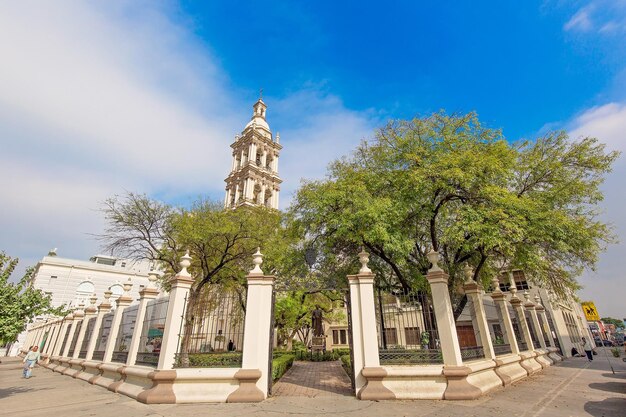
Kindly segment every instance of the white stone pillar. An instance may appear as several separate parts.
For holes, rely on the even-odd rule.
[[[60,334],[54,349],[53,356],[58,356],[63,353],[61,351],[61,347],[63,344],[64,339],[65,341],[65,336],[69,327],[71,324],[73,319],[73,315],[72,314],[68,314],[64,319]]]
[[[350,288],[350,303],[352,323],[352,331],[355,390],[359,399],[372,400],[391,399],[396,397],[382,384],[382,379],[386,372],[380,366],[373,285],[375,276],[368,267],[369,255],[365,250],[358,254],[361,265],[358,275],[349,275],[348,280]]]
[[[75,359],[79,356],[89,322],[89,320],[97,314],[97,309],[95,305],[97,298],[95,292],[90,298],[90,305],[86,308],[84,312],[84,316],[72,357]]]
[[[279,159],[278,155],[276,155],[273,161],[274,167],[273,171],[277,173],[278,173],[278,165]]]
[[[158,296],[159,291],[154,285],[158,277],[158,273],[155,271],[149,271],[148,276],[149,282],[150,284],[139,292],[140,296],[140,302],[138,308],[133,335],[129,347],[126,365],[134,365],[136,360],[142,333],[144,320],[148,302]]]
[[[46,343],[42,349],[42,353],[50,354],[52,348],[55,342],[60,326],[60,321],[58,320],[53,320],[50,327],[50,333],[48,339]]]
[[[438,253],[432,250],[428,255],[428,259],[432,263],[432,267],[428,272],[426,277],[430,285],[434,309],[443,357],[444,365],[455,366],[462,366],[462,361],[459,342],[452,308],[448,290],[448,276],[438,265]]]
[[[82,323],[84,316],[84,311],[80,307],[75,310],[73,314],[74,318],[71,328],[64,351],[62,357],[69,357],[69,350],[71,349],[73,340],[77,330],[77,329],[80,324],[82,329]],[[73,352],[74,354],[75,348]]]
[[[543,336],[541,327],[538,319],[537,312],[534,304],[530,300],[530,296],[527,290],[524,295],[526,301],[524,304],[525,309],[530,312],[532,325],[536,336],[542,349],[546,349],[545,340]]]
[[[512,295],[510,301],[510,302],[514,309],[518,318],[520,328],[525,342],[529,351],[534,351],[534,346],[531,335],[526,318],[523,303],[519,298],[514,291],[511,291]]]
[[[503,333],[505,341],[511,348],[511,353],[515,354],[519,354],[520,350],[516,339],[514,330],[508,308],[506,302],[506,297],[499,287],[499,282],[497,278],[494,278],[493,282],[494,290],[491,294],[491,296],[497,309],[499,317],[500,317],[503,323]]]
[[[113,316],[109,338],[106,345],[103,362],[111,362],[112,357],[115,346],[116,343],[120,325],[124,310],[131,304],[133,300],[129,293],[132,286],[130,279],[123,285],[124,289],[124,293],[116,300],[116,309]]]
[[[255,386],[263,393],[263,397],[267,399],[268,389],[268,381],[271,377],[268,373],[268,365],[270,358],[269,339],[272,322],[271,313],[274,276],[264,276],[261,266],[263,256],[258,248],[253,257],[254,268],[247,274],[248,289],[246,301],[246,308],[242,362],[242,370],[258,370],[262,373]]]
[[[265,198],[266,188],[267,188],[265,183],[263,183],[261,187],[261,192],[259,200],[259,204],[264,205],[265,203]]]
[[[91,360],[93,356],[93,353],[97,344],[99,335],[103,320],[104,316],[111,311],[111,305],[109,301],[112,294],[110,290],[104,291],[104,299],[102,303],[98,306],[98,312],[95,321],[91,336],[88,344],[86,356],[85,355],[86,360]]]
[[[263,149],[263,151],[261,159],[261,163],[263,168],[266,168],[267,164],[267,149]]]
[[[239,184],[238,182],[235,186],[235,204],[237,204],[239,199]]]
[[[59,356],[64,357],[68,356],[67,355],[67,351],[68,351],[72,336],[72,332],[74,328],[74,313],[70,313],[70,314],[66,319],[68,323],[68,324],[66,328],[67,337],[65,337],[65,332],[63,335],[63,339],[61,342],[62,344],[65,339],[65,343],[62,350],[59,350]]]
[[[465,293],[469,299],[471,307],[471,313],[473,317],[473,322],[478,328],[480,342],[486,359],[495,359],[495,353],[491,339],[483,303],[481,287],[472,279],[473,273],[472,269],[466,264],[464,272],[466,279],[464,286]]]
[[[536,305],[535,309],[538,316],[541,316],[543,324],[543,326],[540,326],[542,330],[542,335],[545,341],[547,338],[547,347],[555,347],[553,341],[547,318],[547,313],[546,315],[545,307],[541,304],[541,300],[539,295],[535,295],[535,303]]]
[[[187,269],[191,264],[191,258],[187,252],[181,259],[180,264],[182,268],[180,272],[170,280],[171,286],[167,315],[157,369],[162,370],[168,370],[173,368],[179,342],[179,332],[184,319],[186,298],[193,283],[193,279]]]

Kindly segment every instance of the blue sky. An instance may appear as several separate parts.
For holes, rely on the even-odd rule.
[[[533,138],[551,129],[567,129],[572,137],[597,136],[611,149],[626,150],[626,0],[434,2],[344,2],[160,1],[136,0],[39,2],[27,0],[0,3],[0,57],[0,185],[4,191],[0,208],[0,248],[22,259],[22,266],[36,263],[50,248],[59,247],[59,255],[84,260],[100,250],[91,235],[101,232],[105,224],[98,210],[104,198],[130,190],[184,205],[198,196],[223,197],[224,179],[230,167],[230,143],[248,121],[260,87],[264,89],[270,127],[281,134],[282,151],[279,170],[284,180],[280,206],[286,208],[301,178],[321,178],[329,161],[347,153],[389,118],[407,118],[443,109],[452,112],[477,111],[484,124],[502,129],[508,139]],[[611,246],[594,272],[584,273],[582,298],[595,300],[602,314],[624,317],[623,300],[623,268],[619,261],[626,252],[625,244]],[[618,235],[626,236],[626,197],[621,184],[626,168],[622,158],[604,185],[603,219],[614,224]]]

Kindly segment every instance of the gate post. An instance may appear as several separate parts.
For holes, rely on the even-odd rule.
[[[271,376],[268,371],[268,364],[270,360],[270,334],[272,323],[272,297],[274,282],[274,276],[265,276],[260,267],[263,256],[259,247],[253,257],[254,267],[247,276],[248,287],[247,291],[242,363],[242,369],[235,374],[235,378],[241,383],[238,389],[228,396],[227,402],[256,402],[264,400],[268,394],[268,383]]]
[[[187,269],[191,264],[191,258],[188,252],[181,258],[180,264],[182,268],[180,272],[170,280],[171,285],[170,296],[167,314],[157,369],[162,370],[168,370],[173,369],[175,362],[175,357],[178,346],[181,327],[184,320],[186,298],[193,283],[193,279]]]
[[[426,277],[430,285],[438,332],[440,340],[444,365],[443,374],[447,380],[447,385],[444,395],[444,399],[457,400],[477,399],[482,393],[480,389],[466,381],[472,369],[463,365],[452,307],[448,289],[448,275],[438,265],[438,252],[431,250],[427,256],[432,265],[428,272]]]
[[[380,367],[373,286],[375,274],[368,268],[369,256],[367,252],[363,251],[358,254],[362,265],[357,275],[348,275],[350,290],[350,302],[352,325],[353,357],[353,362],[355,389],[357,397],[364,400],[372,400],[395,399],[395,395],[382,384],[382,380],[387,374],[385,370]]]

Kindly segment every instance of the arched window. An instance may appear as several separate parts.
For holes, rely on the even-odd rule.
[[[82,302],[84,305],[88,305],[88,298],[95,292],[95,287],[93,283],[89,280],[85,280],[79,284],[76,290],[75,305],[79,306]]]
[[[123,289],[122,285],[118,284],[115,284],[110,287],[110,291],[112,292],[111,299],[114,299],[112,300],[119,298],[123,293]]]

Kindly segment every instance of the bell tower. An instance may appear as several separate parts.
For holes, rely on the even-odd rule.
[[[251,120],[245,127],[240,135],[236,135],[234,141],[231,145],[232,151],[232,159],[231,172],[225,180],[226,184],[225,208],[235,208],[242,205],[263,206],[278,210],[280,185],[282,181],[278,174],[278,160],[280,151],[282,147],[279,143],[279,134],[273,137],[266,119],[267,106],[260,97],[253,106],[253,114]]]

